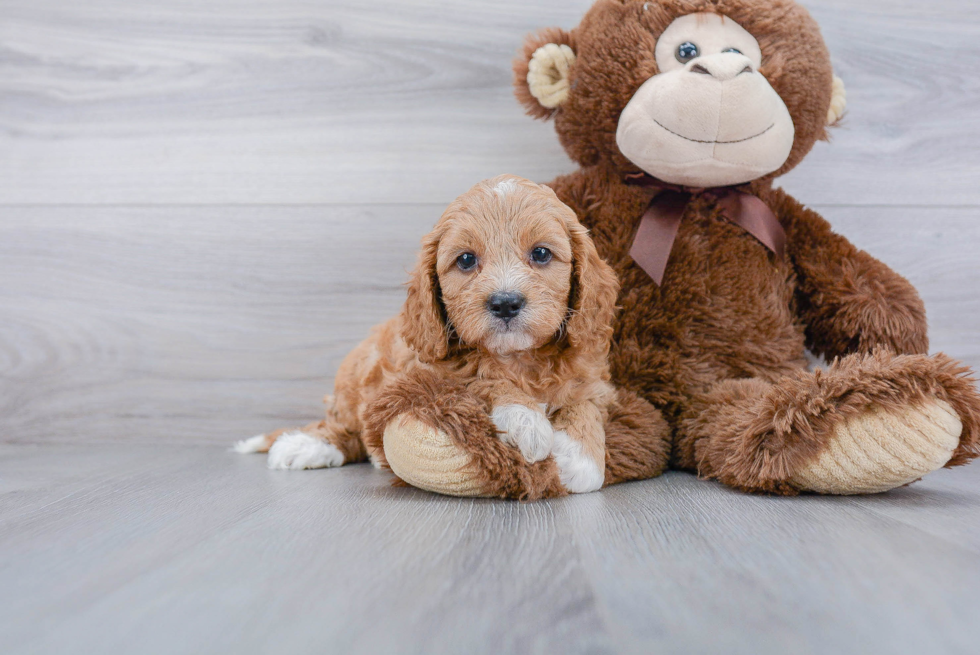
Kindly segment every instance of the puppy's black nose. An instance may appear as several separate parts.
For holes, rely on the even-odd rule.
[[[525,297],[521,294],[517,292],[508,291],[506,292],[498,292],[491,295],[487,302],[487,307],[490,312],[501,319],[509,320],[518,315],[526,303]]]

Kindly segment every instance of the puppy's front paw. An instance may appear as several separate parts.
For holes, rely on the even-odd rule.
[[[268,467],[272,469],[290,469],[294,470],[324,468],[341,466],[344,462],[344,457],[337,447],[321,439],[302,432],[289,432],[278,437],[269,450],[268,459]]]
[[[600,489],[604,483],[604,471],[594,460],[585,453],[581,444],[572,438],[564,431],[554,431],[554,459],[559,469],[561,482],[570,493],[586,493]]]
[[[546,459],[550,455],[554,441],[554,433],[550,422],[543,413],[518,404],[509,404],[494,408],[491,414],[491,418],[500,433],[499,437],[503,442],[517,447],[528,462],[532,463]]]

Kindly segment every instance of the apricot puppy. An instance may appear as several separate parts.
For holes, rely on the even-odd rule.
[[[378,466],[388,465],[378,439],[364,439],[367,408],[385,386],[421,369],[442,379],[461,382],[485,403],[501,440],[518,448],[528,463],[554,456],[565,490],[575,493],[600,489],[605,476],[605,423],[614,394],[607,364],[618,283],[612,269],[600,259],[586,229],[550,189],[514,176],[501,176],[478,184],[452,203],[423,242],[420,257],[409,282],[407,300],[401,313],[373,330],[370,336],[346,357],[336,376],[334,398],[328,397],[326,419],[299,430],[281,430],[237,443],[236,450],[243,453],[268,451],[269,468],[298,469],[329,467],[370,459]]]

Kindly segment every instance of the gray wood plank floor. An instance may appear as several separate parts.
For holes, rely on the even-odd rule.
[[[0,445],[4,499],[1,603],[4,652],[84,653],[279,652],[433,652],[904,653],[974,652],[980,629],[976,619],[976,591],[980,578],[979,467],[940,472],[917,485],[872,498],[772,498],[747,496],[682,473],[558,501],[528,504],[452,499],[389,486],[389,476],[364,465],[303,474],[266,470],[261,457],[241,457],[215,446],[98,445]]]
[[[591,1],[355,0],[229,0],[225,2],[0,0],[0,653],[558,652],[691,653],[975,653],[980,642],[980,466],[940,472],[912,486],[874,497],[785,499],[747,496],[681,473],[584,496],[528,505],[444,498],[390,486],[390,476],[366,466],[306,473],[268,472],[262,458],[228,453],[232,440],[316,416],[340,359],[373,325],[397,310],[417,242],[453,197],[481,178],[508,171],[544,181],[572,169],[549,125],[525,119],[510,93],[509,62],[525,33],[549,25],[573,26]],[[850,111],[843,127],[781,183],[824,215],[845,235],[913,280],[927,302],[933,346],[980,368],[980,9],[974,0],[809,0],[849,89]]]

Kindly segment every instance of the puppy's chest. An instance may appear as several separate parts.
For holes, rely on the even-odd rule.
[[[552,366],[553,362],[529,360],[517,362],[495,362],[482,368],[476,375],[488,381],[513,386],[539,403],[554,408],[595,399],[603,394],[609,385],[603,381],[601,376],[595,375],[590,371],[560,371]]]
[[[585,401],[596,395],[595,383],[577,379],[558,382],[554,381],[537,380],[533,383],[525,384],[522,390],[541,404],[551,409]]]

